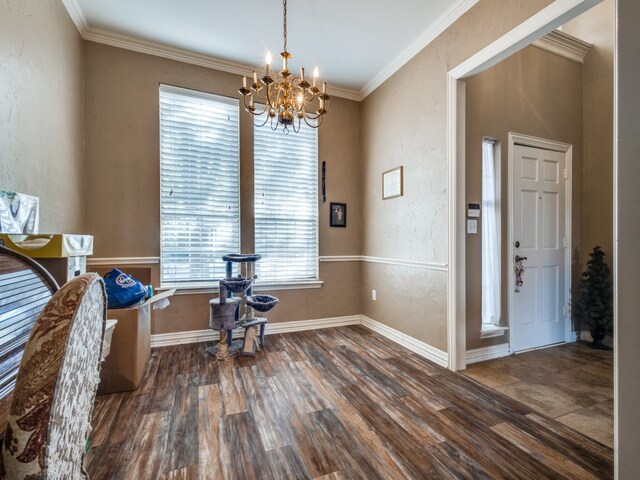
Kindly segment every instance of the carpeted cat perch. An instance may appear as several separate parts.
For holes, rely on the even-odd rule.
[[[254,310],[265,314],[279,302],[276,297],[268,295],[252,295],[254,281],[257,277],[255,273],[255,262],[261,259],[261,254],[230,254],[222,257],[226,264],[226,278],[219,281],[219,297],[210,301],[210,328],[220,331],[220,340],[218,344],[206,350],[216,357],[216,361],[227,361],[239,355],[254,356],[264,344],[264,339],[267,317],[255,317]],[[238,328],[244,328],[244,337],[233,341],[233,331]],[[240,275],[233,277],[233,263],[240,263]],[[244,316],[240,317],[240,306],[244,305]]]

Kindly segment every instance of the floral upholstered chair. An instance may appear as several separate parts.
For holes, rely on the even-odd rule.
[[[98,382],[106,315],[104,283],[97,274],[90,273],[76,277],[58,290],[47,304],[35,323],[21,361],[0,456],[0,479],[77,479],[86,477],[82,464],[86,443],[90,430],[90,419]]]

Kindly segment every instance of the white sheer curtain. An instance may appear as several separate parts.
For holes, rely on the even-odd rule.
[[[483,141],[482,172],[482,283],[482,325],[499,325],[501,314],[501,301],[500,288],[501,284],[500,271],[500,230],[499,226],[500,204],[500,195],[497,179],[494,153],[495,149],[495,142],[487,139]]]

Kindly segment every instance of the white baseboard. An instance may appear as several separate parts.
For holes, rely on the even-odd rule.
[[[266,327],[265,334],[277,334],[319,329],[361,324],[361,315],[347,316],[276,323],[269,323]],[[151,348],[211,341],[215,341],[219,339],[219,332],[209,329],[204,330],[199,330],[167,333],[151,335]],[[233,333],[234,336],[243,333],[243,329],[236,329]]]
[[[410,336],[366,316],[362,315],[362,325],[377,333],[382,335],[437,364],[446,368],[448,365],[448,355],[447,353],[429,345]]]
[[[379,322],[362,315],[347,316],[267,324],[265,334],[276,334],[337,327],[352,325],[363,325],[371,330],[384,336],[443,367],[448,367],[448,354],[440,350]],[[219,332],[208,329],[151,335],[151,348],[211,341],[219,340]],[[234,336],[242,334],[242,329],[234,330]]]
[[[465,360],[466,364],[470,364],[503,357],[510,355],[509,343],[504,343],[498,345],[490,346],[466,351]]]

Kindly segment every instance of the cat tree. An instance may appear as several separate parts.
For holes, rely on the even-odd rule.
[[[210,301],[210,328],[220,331],[220,343],[206,350],[218,359],[224,360],[239,355],[255,355],[258,348],[264,345],[264,339],[267,317],[256,317],[254,311],[265,313],[272,309],[279,302],[276,297],[268,295],[253,295],[253,284],[257,276],[255,272],[255,263],[261,259],[261,254],[229,254],[223,256],[222,260],[226,262],[226,277],[219,282],[219,297]],[[233,331],[237,328],[244,328],[244,336],[234,341],[232,337]],[[240,264],[240,272],[238,276],[233,277],[233,265],[236,263]],[[240,318],[241,306],[243,314]]]

